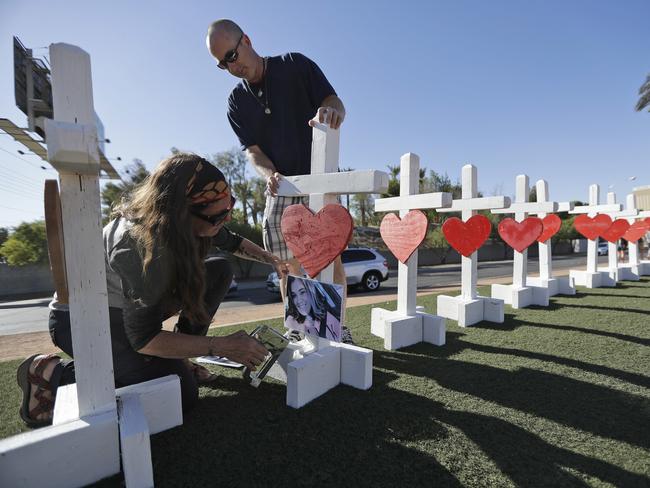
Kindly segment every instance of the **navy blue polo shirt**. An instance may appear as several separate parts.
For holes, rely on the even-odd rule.
[[[336,93],[324,74],[314,62],[300,53],[288,53],[286,54],[267,58],[265,80],[256,85],[250,85],[242,80],[232,91],[228,100],[228,119],[241,144],[243,149],[256,145],[270,158],[279,173],[288,176],[310,173],[312,128],[307,125],[325,98]],[[265,114],[265,106],[268,102],[271,113]],[[262,96],[257,95],[261,88]]]

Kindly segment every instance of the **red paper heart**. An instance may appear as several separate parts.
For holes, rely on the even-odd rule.
[[[538,243],[544,243],[559,231],[561,227],[562,222],[560,218],[555,214],[550,214],[542,219],[543,227],[543,231],[537,239]]]
[[[633,223],[630,226],[623,236],[623,238],[630,242],[636,242],[648,232],[650,231],[650,218],[645,220],[638,220]]]
[[[483,215],[474,215],[464,223],[460,218],[453,217],[449,218],[442,224],[442,231],[449,244],[458,252],[463,256],[468,257],[482,246],[489,236],[491,229],[491,224],[488,218]]]
[[[500,236],[507,244],[518,252],[522,252],[538,239],[543,230],[543,224],[542,220],[536,217],[529,217],[520,222],[510,218],[506,218],[499,223],[498,230]]]
[[[606,231],[601,234],[602,237],[609,242],[614,243],[618,241],[625,233],[629,229],[630,225],[626,219],[616,219],[610,226]]]
[[[346,249],[353,231],[353,221],[347,209],[338,204],[328,204],[315,214],[307,207],[301,204],[289,206],[284,210],[281,221],[281,230],[287,245],[295,257],[301,264],[309,276],[313,278],[331,263]]]
[[[421,210],[413,210],[407,213],[405,217],[401,219],[393,213],[387,214],[382,220],[380,227],[380,233],[384,241],[389,249],[399,261],[405,264],[412,254],[424,240],[426,236],[428,225],[428,221],[426,216]]]
[[[610,216],[603,214],[599,214],[592,218],[585,214],[581,214],[576,217],[574,221],[574,226],[577,231],[586,238],[590,240],[596,240],[604,232],[608,229],[612,222]]]

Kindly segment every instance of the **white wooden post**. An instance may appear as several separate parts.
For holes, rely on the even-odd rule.
[[[567,277],[554,277],[552,269],[552,245],[551,238],[545,242],[538,242],[539,268],[539,277],[528,277],[528,284],[532,286],[547,288],[549,297],[559,294],[568,295],[574,295],[576,291],[573,281]],[[536,182],[536,193],[538,202],[549,202],[549,191],[548,184],[545,180],[541,179]],[[557,212],[567,212],[573,209],[573,203],[569,202],[558,202],[557,207]],[[546,212],[531,211],[530,213],[543,219],[549,214]]]
[[[52,426],[0,441],[0,486],[36,486],[44,483],[51,486],[83,486],[120,472],[120,448],[118,432],[123,420],[118,416],[114,383],[100,208],[98,136],[93,105],[92,81],[89,55],[78,47],[60,43],[50,45],[54,120],[45,120],[48,160],[60,173],[62,217],[72,341],[74,352],[76,383],[58,389]],[[130,466],[125,480],[128,487],[143,486],[142,471],[151,472],[149,446],[130,444],[123,454],[123,461]],[[180,425],[180,408],[168,416],[170,411],[180,406],[180,388],[178,377],[163,379],[160,386],[172,395],[172,409],[157,407],[153,410],[165,417],[165,424]],[[128,419],[139,418],[141,426],[147,422],[138,400]],[[131,392],[140,395],[140,385],[132,385]],[[138,461],[135,465],[129,457],[137,453]],[[138,462],[149,459],[148,466]]]
[[[510,304],[514,308],[524,308],[532,305],[549,306],[549,296],[548,289],[544,287],[531,286],[527,285],[527,263],[528,249],[521,252],[514,250],[513,265],[513,285],[493,284],[491,288],[493,298],[503,299],[506,304]],[[557,202],[541,201],[529,202],[529,179],[527,175],[517,175],[516,180],[515,202],[507,209],[495,209],[491,213],[500,214],[514,214],[514,219],[518,222],[524,221],[530,212],[555,213],[558,207]]]
[[[464,327],[472,325],[484,320],[497,323],[504,323],[503,300],[479,296],[477,292],[478,260],[478,251],[474,251],[469,257],[461,256],[461,295],[454,297],[443,295],[439,295],[437,299],[437,315],[458,321],[459,326]],[[476,214],[478,210],[489,210],[510,207],[510,199],[504,196],[478,197],[478,179],[477,168],[473,165],[469,164],[462,167],[462,198],[458,200],[453,200],[451,208],[441,208],[437,212],[461,212],[462,220],[465,222]]]
[[[369,389],[372,384],[372,351],[364,348],[330,341],[322,338],[314,339],[307,336],[305,340],[289,345],[268,374],[273,377],[287,383],[287,404],[292,407],[299,408],[341,383],[361,389]],[[317,124],[313,129],[311,164],[311,174],[281,178],[277,194],[284,197],[310,196],[310,210],[317,212],[329,203],[337,203],[336,195],[362,193],[382,193],[388,188],[388,175],[384,172],[372,170],[338,173],[339,149],[339,129],[335,130],[324,124]],[[323,282],[334,283],[333,263],[320,273],[318,279]]]
[[[608,243],[608,268],[605,270],[611,278],[617,281],[623,280],[632,281],[638,281],[640,278],[640,272],[638,258],[638,242],[628,242],[629,260],[628,264],[620,264],[618,258],[617,243]],[[638,211],[634,194],[628,194],[626,198],[626,208],[618,212],[607,212],[613,221],[617,219],[624,218],[630,223],[634,222],[636,218],[640,218],[644,213]],[[608,192],[608,203],[616,203],[616,195],[612,192]]]
[[[594,288],[608,286],[615,286],[616,282],[609,277],[607,273],[600,272],[597,268],[598,260],[597,249],[598,243],[598,239],[589,239],[587,251],[587,265],[586,270],[570,270],[570,279],[573,279],[576,285],[580,285],[589,288]],[[600,204],[600,189],[598,184],[592,184],[589,188],[589,205],[577,206],[568,213],[573,214],[586,214],[590,217],[594,217],[599,213],[617,212],[621,210],[621,204]]]
[[[371,333],[384,339],[384,347],[390,351],[425,341],[437,345],[445,345],[445,321],[442,317],[425,313],[416,306],[417,287],[418,251],[416,249],[405,264],[398,261],[398,290],[397,311],[391,311],[375,307],[371,313]],[[419,194],[419,174],[420,166],[419,157],[411,152],[400,157],[400,197],[376,199],[375,210],[380,212],[391,211],[398,211],[403,219],[411,209],[431,209],[451,206],[452,196],[448,193],[439,193]]]

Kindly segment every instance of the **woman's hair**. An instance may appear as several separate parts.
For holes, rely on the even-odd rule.
[[[163,160],[158,166],[134,191],[129,198],[118,206],[114,213],[129,220],[132,224],[128,233],[136,241],[142,260],[142,271],[145,276],[153,260],[160,257],[157,253],[164,249],[166,257],[172,261],[174,285],[180,298],[183,311],[192,322],[199,324],[208,323],[210,319],[204,305],[202,298],[205,292],[205,273],[203,261],[211,244],[211,237],[195,237],[192,227],[192,222],[187,194],[188,184],[202,165],[210,165],[208,161],[195,154],[177,153]]]

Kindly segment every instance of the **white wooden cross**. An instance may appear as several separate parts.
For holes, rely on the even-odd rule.
[[[528,278],[528,283],[533,286],[547,288],[549,296],[553,296],[558,294],[569,295],[574,295],[576,291],[572,280],[567,277],[554,277],[552,270],[552,245],[551,238],[545,242],[538,242],[539,270],[539,277],[535,278]],[[536,197],[538,202],[549,202],[549,193],[548,184],[545,180],[541,179],[536,182]],[[557,212],[567,212],[573,209],[573,202],[558,202],[557,207]],[[531,211],[530,213],[544,219],[549,213]]]
[[[437,299],[437,311],[438,315],[458,321],[458,325],[462,327],[469,326],[484,320],[498,323],[502,323],[504,319],[503,304],[502,300],[479,296],[477,292],[478,260],[476,251],[468,257],[461,256],[461,295],[456,297],[439,295]],[[510,198],[503,196],[478,197],[477,168],[473,165],[469,164],[462,167],[462,198],[458,200],[453,200],[451,208],[441,208],[437,212],[461,212],[462,221],[466,222],[480,210],[490,210],[510,207]]]
[[[372,384],[372,350],[341,343],[336,343],[322,338],[314,339],[307,335],[306,340],[290,344],[269,373],[273,377],[287,382],[287,404],[295,408],[299,408],[341,383],[361,389],[369,389]],[[339,164],[339,130],[330,128],[329,125],[318,123],[313,129],[311,164],[311,175],[306,175],[283,177],[280,181],[277,194],[286,197],[309,196],[311,210],[317,212],[330,203],[337,203],[336,195],[362,193],[383,193],[388,187],[388,175],[384,172],[373,170],[338,172]],[[319,274],[318,280],[333,283],[333,263]]]
[[[425,341],[437,345],[445,345],[445,320],[441,317],[425,313],[416,306],[417,286],[418,253],[416,249],[405,264],[398,262],[398,290],[397,311],[390,311],[380,308],[373,308],[371,314],[371,332],[384,339],[384,347],[390,351]],[[410,210],[421,209],[437,209],[451,206],[453,196],[449,193],[437,193],[419,194],[419,157],[411,152],[401,156],[400,169],[400,196],[375,200],[375,212],[400,211],[400,218],[404,218]]]
[[[589,239],[587,250],[587,265],[586,270],[570,270],[570,278],[574,279],[575,284],[590,288],[594,288],[604,286],[615,286],[616,282],[609,277],[607,273],[600,272],[597,268],[598,260],[597,249],[598,243],[598,239]],[[605,213],[621,211],[622,207],[620,204],[600,204],[600,187],[596,183],[589,186],[589,204],[575,207],[568,213],[573,214],[586,214],[590,217],[594,217],[599,213]]]
[[[617,248],[618,242],[608,242],[608,266],[605,270],[613,280],[618,281],[622,279],[618,256]],[[621,218],[634,220],[634,218],[638,216],[639,212],[635,205],[634,194],[628,195],[626,208],[616,212],[606,212],[612,219],[612,221]],[[608,192],[607,197],[607,204],[616,204],[617,200],[615,192]],[[626,274],[628,280],[633,279],[638,281],[638,275],[634,278],[628,273],[623,272]]]
[[[176,376],[164,378],[116,390],[114,384],[100,207],[98,138],[93,105],[92,81],[89,55],[78,47],[60,43],[50,45],[54,120],[47,120],[45,126],[48,160],[59,172],[60,180],[63,229],[72,341],[74,351],[76,384],[61,387],[57,390],[53,425],[0,441],[0,486],[7,486],[82,486],[120,472],[120,449],[127,487],[153,485],[149,435],[182,423],[179,380]]]
[[[513,285],[492,284],[492,297],[502,299],[514,308],[524,308],[531,305],[549,306],[549,296],[547,288],[528,286],[527,281],[527,262],[528,250],[526,249],[521,252],[514,250],[513,265]],[[524,221],[530,212],[555,213],[558,208],[557,202],[545,201],[529,202],[530,189],[529,184],[529,179],[527,175],[517,175],[516,180],[515,202],[507,209],[496,209],[491,212],[497,214],[514,214],[514,219],[518,222]]]

